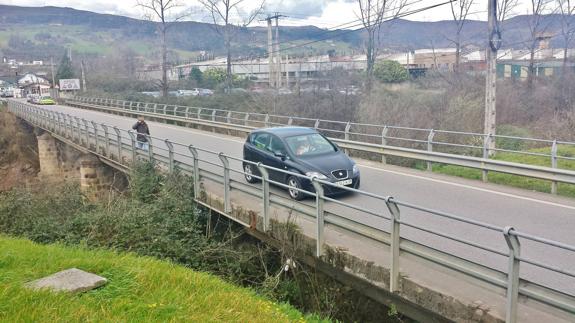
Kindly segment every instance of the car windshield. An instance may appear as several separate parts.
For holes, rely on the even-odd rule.
[[[310,134],[294,136],[286,138],[287,144],[292,152],[297,156],[307,156],[327,153],[336,151],[336,148],[325,138],[321,135],[316,133],[314,134]]]

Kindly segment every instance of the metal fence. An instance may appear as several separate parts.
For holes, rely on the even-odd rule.
[[[431,172],[433,163],[439,163],[474,168],[482,171],[482,179],[488,181],[488,172],[492,171],[547,180],[551,183],[551,193],[556,194],[559,182],[575,184],[575,170],[562,169],[560,161],[575,163],[575,157],[559,154],[559,145],[575,146],[573,142],[504,136],[491,136],[483,134],[427,129],[375,125],[264,114],[150,103],[87,97],[77,97],[66,102],[71,105],[115,112],[122,111],[175,121],[185,122],[243,132],[248,132],[254,128],[294,125],[311,127],[323,132],[348,151],[379,155],[382,162],[386,164],[386,156],[392,156],[425,161],[427,165],[427,170]],[[529,156],[537,156],[549,159],[549,167],[502,161],[491,158],[492,152],[504,152]],[[531,143],[531,145],[550,148],[550,154],[500,148],[490,149],[492,140],[508,140]]]
[[[145,151],[137,148],[136,136],[133,132],[102,124],[10,99],[9,110],[26,121],[49,132],[60,140],[97,155],[101,158],[122,168],[129,169],[138,159],[149,160],[168,172],[178,171],[191,177],[194,183],[194,193],[197,201],[209,207],[200,197],[200,184],[209,182],[218,186],[223,198],[223,212],[233,219],[231,196],[237,194],[261,201],[262,208],[258,214],[263,220],[261,230],[265,232],[270,229],[271,206],[295,211],[314,225],[315,256],[321,257],[325,252],[327,228],[334,229],[375,241],[389,249],[388,259],[390,274],[388,285],[390,292],[400,291],[400,264],[406,255],[433,262],[443,267],[463,274],[468,278],[483,282],[506,293],[506,322],[517,321],[518,300],[520,296],[534,302],[542,303],[575,316],[575,294],[573,290],[564,291],[524,277],[520,273],[520,268],[534,267],[544,277],[554,277],[560,281],[562,286],[574,286],[575,272],[551,261],[533,258],[524,256],[524,252],[535,250],[542,246],[550,250],[563,252],[575,261],[575,246],[523,232],[511,226],[501,227],[462,216],[431,209],[387,196],[345,187],[337,187],[364,198],[376,201],[388,209],[371,209],[368,203],[349,203],[324,195],[324,188],[335,184],[255,163],[216,151],[198,148],[192,145],[149,136],[149,149]],[[280,172],[312,182],[315,192],[305,192],[313,202],[295,202],[288,198],[284,192],[269,187],[289,188],[283,183],[271,181],[268,175],[269,171]],[[498,265],[492,266],[451,254],[450,250],[441,250],[447,242],[466,248],[466,253],[472,254],[481,252],[498,259],[498,263],[503,263],[503,269]],[[441,240],[439,245],[428,245],[406,238],[405,233],[409,230],[417,230]],[[407,219],[401,215],[414,211],[447,224],[437,229],[424,223]],[[244,163],[252,164],[260,171],[259,184],[248,184],[242,179]],[[474,241],[463,234],[453,234],[445,230],[451,226],[484,232],[484,237],[479,241]],[[359,219],[363,218],[381,223],[376,226]]]

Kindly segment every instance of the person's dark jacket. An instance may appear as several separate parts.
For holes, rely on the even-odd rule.
[[[144,121],[138,121],[137,123],[133,125],[132,129],[137,131],[138,135],[137,136],[137,140],[141,142],[147,142],[148,140],[146,136],[144,135],[150,135],[149,129],[147,123]]]

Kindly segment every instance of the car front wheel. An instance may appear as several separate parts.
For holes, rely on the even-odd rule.
[[[294,176],[290,176],[287,180],[287,184],[290,188],[289,187],[288,192],[291,198],[295,200],[299,201],[305,198],[305,193],[297,189],[302,189],[301,181],[298,177]]]
[[[255,168],[252,164],[244,164],[244,174],[245,178],[248,183],[257,183],[259,180],[254,176],[258,176],[257,175]]]

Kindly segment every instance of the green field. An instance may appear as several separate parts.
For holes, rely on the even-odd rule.
[[[490,172],[488,176],[489,182],[511,186],[541,192],[551,192],[551,183],[548,181],[494,172]],[[551,167],[551,161],[549,157],[542,156],[526,155],[504,152],[498,152],[492,159],[532,165]],[[483,174],[480,170],[450,165],[437,164],[433,166],[433,171],[439,173],[473,179],[481,180]],[[558,183],[558,194],[571,197],[575,197],[575,185]],[[571,157],[575,157],[575,147],[558,145],[558,156]],[[575,171],[575,161],[558,159],[558,168]],[[529,152],[550,154],[550,148],[540,148],[528,150]]]
[[[77,247],[67,247],[60,245],[39,245],[26,240],[0,236],[0,313],[0,321],[5,322],[166,322],[304,322],[310,320],[288,305],[273,303],[244,288],[236,287],[208,274],[195,272],[184,267],[148,258],[108,251],[91,251]],[[55,293],[48,291],[32,291],[22,286],[27,282],[73,267],[106,277],[109,281],[106,285],[95,290],[81,294]]]

